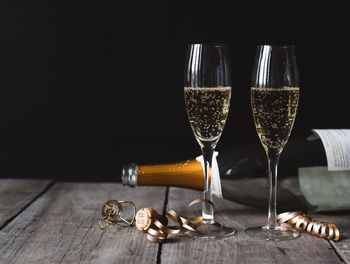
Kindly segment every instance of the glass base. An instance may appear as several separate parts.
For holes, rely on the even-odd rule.
[[[226,227],[221,224],[218,223],[213,220],[209,223],[204,221],[199,224],[196,229],[196,231],[189,231],[185,232],[185,234],[192,237],[207,238],[218,238],[231,236],[235,234],[235,230],[234,229],[230,227]]]
[[[298,231],[294,230],[283,230],[278,226],[274,228],[268,228],[265,226],[259,226],[261,227],[256,227],[246,228],[245,233],[249,236],[253,238],[270,241],[275,241],[288,240],[297,238],[301,235]]]

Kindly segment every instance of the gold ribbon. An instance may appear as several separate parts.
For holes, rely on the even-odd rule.
[[[282,229],[295,229],[301,232],[305,231],[311,235],[330,240],[338,241],[340,238],[340,232],[338,228],[335,224],[326,222],[321,222],[317,221],[307,214],[304,214],[300,212],[296,211],[297,212],[286,212],[282,213],[277,216],[277,220],[280,225]]]
[[[203,220],[202,216],[187,217],[179,215],[175,210],[167,210],[166,217],[158,214],[153,208],[142,208],[136,214],[136,207],[132,201],[125,201],[109,200],[102,206],[102,218],[99,222],[99,228],[104,230],[110,225],[118,225],[122,227],[126,227],[130,226],[135,222],[137,228],[146,233],[146,238],[150,241],[156,243],[161,243],[167,238],[169,234],[178,234],[184,229],[194,232],[199,224]],[[297,211],[293,212],[285,212],[277,215],[277,220],[282,230],[295,229],[301,232],[305,231],[311,235],[330,240],[338,241],[340,238],[340,232],[338,228],[334,223],[322,222],[317,221],[307,214]],[[133,207],[133,215],[131,219],[125,219],[120,214],[122,211],[123,203]],[[196,199],[187,205],[190,206],[200,203],[208,203],[214,208],[214,204],[210,201],[205,199]],[[168,227],[168,219],[171,219],[179,227],[175,228]]]
[[[161,243],[167,238],[168,234],[176,234],[180,233],[182,229],[186,229],[193,232],[196,230],[198,223],[202,221],[202,216],[187,217],[179,215],[178,213],[173,210],[168,210],[166,214],[167,217],[177,224],[178,228],[170,228],[161,217],[154,209],[150,208],[142,208],[137,212],[136,217],[136,227],[140,230],[146,232],[146,238],[150,241],[156,243]],[[204,199],[197,199],[188,204],[189,207],[198,203],[207,203],[214,207],[213,203],[211,201]]]

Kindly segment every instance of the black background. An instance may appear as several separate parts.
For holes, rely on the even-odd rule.
[[[347,38],[349,21],[343,13],[347,8],[325,1],[299,1],[189,1],[183,2],[171,0],[139,1],[124,1],[64,2],[47,0],[40,2],[25,1],[0,5],[0,113],[0,177],[55,178],[61,180],[91,180],[118,181],[120,177],[120,166],[131,162],[142,163],[154,163],[181,160],[200,155],[199,147],[193,136],[185,112],[183,100],[183,66],[187,44],[191,42],[224,42],[231,45],[233,92],[229,117],[221,139],[217,147],[218,152],[258,140],[251,115],[249,96],[251,70],[257,44],[295,44],[301,77],[301,95],[297,118],[291,137],[305,137],[311,128],[348,128],[349,99],[347,94],[349,70]]]

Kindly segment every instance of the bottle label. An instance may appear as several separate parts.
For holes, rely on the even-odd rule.
[[[329,171],[350,170],[350,129],[311,129],[321,140],[323,144],[325,150],[327,161]]]
[[[218,153],[218,152],[215,151],[213,156],[211,174],[211,187],[210,185],[211,190],[211,194],[215,195],[220,198],[223,198],[222,191],[220,176],[219,170],[216,157],[217,157]],[[195,159],[202,164],[203,170],[204,168],[204,162],[202,154]]]
[[[315,212],[343,210],[350,210],[350,206],[349,202],[350,198],[350,171],[328,171],[326,167],[306,167],[298,169],[299,181],[300,189],[308,203],[309,210]]]

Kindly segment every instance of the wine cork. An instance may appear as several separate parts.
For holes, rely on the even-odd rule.
[[[150,227],[154,220],[158,220],[162,218],[153,208],[147,207],[149,208],[143,208],[138,211],[135,218],[136,222],[136,227],[140,230],[141,230],[145,231]]]

